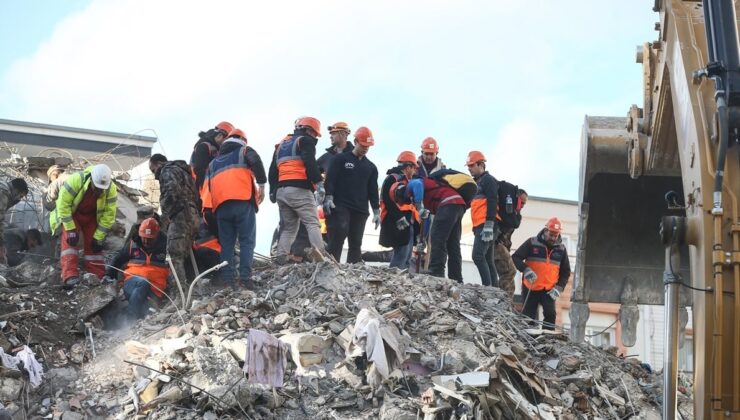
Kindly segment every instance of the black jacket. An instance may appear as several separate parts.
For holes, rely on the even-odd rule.
[[[279,187],[290,186],[308,189],[314,191],[314,184],[322,181],[322,177],[315,159],[317,139],[307,134],[306,129],[296,129],[293,134],[293,138],[298,136],[301,137],[300,144],[300,155],[305,165],[307,180],[295,180],[279,181],[279,174],[277,164],[277,157],[278,147],[276,147],[269,170],[268,176],[271,194],[276,191]]]
[[[384,181],[381,187],[381,198],[385,212],[381,213],[382,218],[379,237],[379,245],[386,247],[394,247],[406,245],[409,241],[409,229],[414,229],[412,215],[412,211],[401,211],[389,194],[391,186],[400,179],[406,179],[399,166],[390,169],[386,172],[387,176]],[[410,225],[409,228],[399,231],[396,226],[396,222],[401,218],[406,218]]]
[[[346,144],[345,149],[341,152],[337,152],[333,146],[325,149],[325,153],[321,155],[317,161],[320,170],[324,175],[328,172],[331,162],[332,158],[338,154],[341,153],[354,150],[354,146],[352,142],[348,141]]]
[[[350,151],[336,155],[332,160],[325,183],[326,195],[333,196],[334,202],[337,206],[342,206],[361,213],[368,214],[368,201],[374,210],[379,208],[379,199],[377,182],[378,174],[377,167],[367,157],[359,158]]]
[[[190,160],[190,164],[196,176],[195,183],[197,190],[199,191],[203,183],[208,165],[215,156],[219,149],[219,146],[214,139],[207,137],[201,137],[194,146]]]
[[[571,273],[568,254],[566,248],[563,244],[561,238],[556,245],[552,246],[547,245],[547,251],[552,253],[551,259],[560,261],[559,270],[557,282],[555,286],[560,287],[562,291],[566,286]],[[533,253],[533,249],[536,247],[534,239],[541,244],[545,244],[544,233],[546,229],[542,229],[535,238],[528,238],[512,255],[512,260],[517,269],[522,273],[527,267],[526,261]],[[539,255],[544,254],[540,250]]]

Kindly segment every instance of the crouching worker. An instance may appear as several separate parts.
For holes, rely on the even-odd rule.
[[[105,281],[110,281],[117,278],[118,270],[123,270],[123,289],[125,297],[128,301],[127,316],[130,321],[145,317],[150,306],[158,307],[167,285],[167,281],[170,271],[166,260],[167,250],[167,239],[165,234],[160,231],[159,223],[153,218],[148,218],[142,222],[136,235],[125,244],[115,257],[111,265],[116,268],[108,268]]]

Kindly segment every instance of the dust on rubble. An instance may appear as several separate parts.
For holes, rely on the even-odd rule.
[[[33,311],[9,319],[3,330],[9,349],[28,342],[47,370],[43,384],[24,400],[15,400],[9,408],[24,408],[26,415],[52,415],[56,418],[95,417],[124,419],[138,414],[158,419],[177,418],[378,418],[382,419],[515,418],[573,419],[580,418],[660,418],[661,377],[633,358],[624,359],[591,345],[569,343],[564,335],[540,330],[536,324],[514,311],[504,292],[496,288],[459,284],[451,280],[403,273],[393,269],[325,262],[276,268],[268,266],[255,274],[257,290],[219,290],[206,286],[188,311],[178,311],[171,305],[137,323],[112,332],[88,322],[88,336],[68,332],[82,313],[90,320],[108,296],[99,285],[86,286],[70,295],[48,283],[3,290],[0,303],[2,311]],[[684,418],[692,418],[691,383],[683,376],[679,388],[679,408]],[[82,302],[85,288],[93,292]],[[58,318],[48,320],[47,311]]]

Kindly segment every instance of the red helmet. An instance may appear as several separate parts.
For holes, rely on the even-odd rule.
[[[398,156],[396,160],[399,163],[411,163],[415,166],[418,166],[416,154],[410,151],[402,151]]]
[[[466,162],[466,166],[470,166],[482,161],[482,162],[486,162],[486,159],[484,155],[479,151],[471,151],[468,155]]]
[[[230,132],[234,130],[234,126],[230,123],[226,121],[222,121],[215,126],[215,129],[222,131],[224,136],[228,136]]]
[[[545,226],[549,231],[553,232],[557,232],[558,234],[562,232],[562,225],[560,221],[557,217],[551,217],[547,222]]]
[[[363,146],[369,147],[375,144],[373,136],[371,130],[368,128],[363,126],[358,128],[355,134],[355,139],[357,143]]]
[[[421,145],[421,149],[422,153],[438,153],[439,151],[439,147],[437,142],[433,137],[428,137],[423,140],[423,141]]]
[[[313,129],[316,133],[317,137],[321,137],[320,128],[320,123],[318,119],[311,117],[305,116],[297,119],[295,123],[296,128],[301,127],[309,127]]]
[[[153,239],[157,238],[160,230],[160,226],[156,219],[152,218],[146,218],[141,224],[139,228],[139,236],[143,238]]]
[[[229,133],[228,137],[238,137],[244,140],[245,141],[247,141],[247,138],[245,134],[241,129],[235,128]]]

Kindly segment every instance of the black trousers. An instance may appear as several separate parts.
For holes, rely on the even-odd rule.
[[[544,290],[538,291],[532,291],[522,285],[522,298],[525,303],[522,312],[525,315],[537,321],[537,316],[538,306],[541,305],[543,309],[544,321],[543,329],[553,330],[556,319],[556,312],[555,301],[548,295],[548,291]]]
[[[429,271],[432,276],[440,277],[444,277],[445,266],[446,262],[448,266],[448,278],[456,280],[461,283],[463,282],[462,271],[462,260],[460,244],[461,236],[461,222],[466,210],[465,206],[461,204],[447,204],[439,207],[435,215],[430,232],[431,238],[431,253],[429,267]]]
[[[361,256],[361,246],[366,222],[370,214],[350,209],[340,205],[337,205],[326,218],[328,238],[328,251],[339,263],[346,238],[348,245],[347,263],[354,263],[362,261]]]

